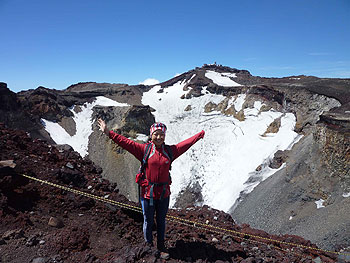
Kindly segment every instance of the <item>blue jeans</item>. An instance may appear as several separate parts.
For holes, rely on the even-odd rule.
[[[152,243],[153,239],[152,231],[154,220],[154,215],[156,212],[157,235],[157,242],[163,242],[165,238],[165,227],[166,225],[165,220],[169,205],[169,197],[159,200],[154,200],[153,206],[150,206],[150,199],[141,198],[141,201],[144,219],[143,227],[144,237],[146,242]]]

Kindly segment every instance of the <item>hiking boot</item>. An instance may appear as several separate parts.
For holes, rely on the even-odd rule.
[[[161,242],[157,242],[157,248],[160,252],[164,252],[168,253],[168,251],[166,247],[165,246],[164,241],[159,241]]]
[[[170,258],[170,254],[165,252],[160,252],[160,258],[166,260],[168,260]]]
[[[166,260],[170,258],[170,255],[167,248],[165,246],[164,241],[160,242],[157,242],[157,249],[160,253],[159,257],[162,259],[166,259]]]
[[[145,242],[145,248],[150,251],[153,249],[153,243],[147,242]]]

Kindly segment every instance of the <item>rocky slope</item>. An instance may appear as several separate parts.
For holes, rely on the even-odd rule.
[[[330,249],[336,249],[348,247],[348,242],[350,222],[347,215],[350,211],[350,200],[346,196],[350,189],[350,129],[330,123],[319,122],[287,154],[288,158],[285,169],[281,170],[262,183],[250,194],[241,200],[232,211],[233,217],[239,222],[244,222],[273,233],[293,233],[312,240],[322,247]],[[315,202],[323,199],[323,208],[317,208]]]
[[[253,229],[246,225],[237,225],[228,214],[206,207],[190,207],[180,210],[171,210],[172,221],[168,222],[166,243],[169,248],[170,258],[162,259],[156,251],[145,247],[142,240],[142,213],[124,208],[121,208],[26,178],[23,174],[109,199],[127,205],[137,206],[118,193],[118,185],[101,178],[101,169],[96,168],[91,161],[82,158],[70,148],[50,145],[40,139],[32,139],[23,131],[9,129],[0,123],[0,262],[127,262],[297,262],[336,262],[337,255],[317,250],[315,245],[299,237],[286,235],[282,236],[270,235],[265,232]],[[214,230],[208,231],[208,226],[216,226]],[[306,248],[289,245],[289,243],[297,244]],[[238,232],[226,232],[224,229]],[[264,239],[258,238],[252,236],[258,236]]]

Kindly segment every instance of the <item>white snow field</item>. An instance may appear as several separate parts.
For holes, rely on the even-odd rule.
[[[230,77],[232,77],[233,78],[237,76],[233,73],[220,73],[213,71],[208,70],[207,72],[206,70],[205,77],[206,77],[210,79],[216,84],[222,86],[242,86],[229,78]]]
[[[231,116],[226,116],[217,110],[209,113],[204,112],[205,105],[210,102],[217,104],[226,98],[221,95],[210,94],[204,86],[203,96],[187,99],[179,98],[188,92],[182,89],[188,81],[181,81],[166,89],[161,93],[156,92],[162,87],[158,85],[143,94],[142,103],[150,106],[156,110],[154,113],[156,121],[165,123],[168,128],[165,140],[167,144],[175,144],[203,130],[205,131],[205,137],[194,145],[184,154],[174,161],[172,167],[171,206],[173,206],[177,196],[181,190],[187,186],[198,182],[202,189],[204,204],[227,212],[237,199],[241,191],[251,191],[259,182],[252,184],[245,184],[249,177],[258,174],[262,181],[277,171],[266,166],[258,173],[255,168],[271,159],[277,150],[285,150],[291,147],[300,137],[294,130],[296,119],[292,113],[283,113],[272,110],[265,112],[260,112],[262,102],[256,101],[253,108],[244,109],[246,120],[240,121]],[[233,86],[239,85],[223,74],[211,71],[207,71],[206,77],[213,79],[216,84]],[[262,136],[271,122],[281,116],[281,126],[278,133]],[[229,99],[229,106],[233,104],[237,111],[241,110],[246,97],[244,93]],[[190,104],[191,110],[183,111]]]
[[[80,112],[74,112],[74,105],[71,109],[74,115],[73,119],[76,124],[76,135],[70,136],[58,123],[43,119],[42,120],[46,130],[50,135],[53,140],[58,144],[68,144],[84,158],[88,153],[88,147],[89,137],[92,132],[92,124],[93,122],[92,117],[93,111],[93,107],[97,105],[104,106],[117,106],[121,107],[130,105],[123,103],[119,103],[103,96],[98,96],[94,102],[90,103],[86,103],[82,106]]]

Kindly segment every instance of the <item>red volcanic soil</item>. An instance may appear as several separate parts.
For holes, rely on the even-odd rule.
[[[336,255],[315,250],[316,246],[299,237],[287,235],[282,236],[270,235],[265,232],[253,229],[246,225],[236,225],[228,214],[208,207],[189,207],[183,210],[169,210],[170,219],[167,224],[166,245],[169,249],[170,258],[164,260],[155,249],[144,247],[142,228],[143,217],[138,208],[134,211],[67,191],[26,178],[22,174],[27,175],[119,202],[138,207],[138,204],[130,202],[123,196],[119,194],[117,185],[110,183],[101,177],[101,169],[97,168],[90,160],[81,158],[78,154],[67,147],[49,145],[45,141],[31,139],[24,131],[10,130],[0,123],[0,262],[157,262],[321,262],[336,262]],[[295,243],[306,247],[295,247],[288,243]],[[237,232],[245,233],[237,236]],[[215,226],[214,230],[208,226]]]

